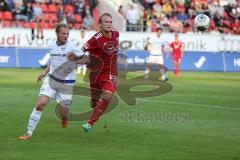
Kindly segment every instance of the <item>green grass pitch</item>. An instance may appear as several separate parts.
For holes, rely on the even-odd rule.
[[[18,136],[22,135],[26,130],[29,115],[33,108],[38,97],[39,90],[41,83],[36,83],[36,78],[43,70],[31,69],[0,69],[0,160],[77,160],[147,160],[240,160],[240,73],[181,72],[179,76],[175,77],[169,72],[170,82],[175,89],[170,92],[160,96],[155,96],[143,98],[137,98],[137,104],[132,107],[128,105],[121,98],[117,107],[97,122],[90,133],[85,133],[81,128],[81,122],[75,121],[71,122],[69,127],[64,129],[60,128],[60,121],[55,114],[54,110],[56,103],[55,101],[50,102],[44,111],[39,124],[31,140],[29,141],[22,141],[18,140]],[[82,96],[74,96],[74,102],[71,110],[75,113],[85,112],[89,110],[89,98]],[[77,86],[87,86],[78,76]],[[147,86],[137,87],[134,90],[143,90],[152,89]],[[139,73],[128,73],[128,78],[137,77]],[[126,84],[122,84],[123,89]]]

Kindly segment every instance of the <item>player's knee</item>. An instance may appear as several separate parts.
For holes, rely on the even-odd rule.
[[[42,101],[38,101],[36,104],[36,110],[41,111],[42,111],[44,107],[46,104],[46,103]]]

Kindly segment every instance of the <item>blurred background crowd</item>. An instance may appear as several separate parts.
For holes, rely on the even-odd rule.
[[[125,31],[153,32],[156,28],[161,26],[164,30],[164,32],[171,32],[190,33],[194,31],[194,17],[198,14],[202,13],[207,15],[211,18],[210,33],[214,34],[218,34],[222,33],[227,34],[233,34],[240,35],[240,0],[130,0],[130,3],[126,3],[127,1],[108,0],[114,5],[115,10],[119,17],[125,19]],[[1,28],[8,27],[34,28],[45,29],[51,29],[55,27],[56,23],[61,22],[67,23],[74,29],[97,30],[97,19],[100,12],[98,8],[99,4],[102,0],[0,0],[0,24]],[[113,19],[116,21],[119,19]]]

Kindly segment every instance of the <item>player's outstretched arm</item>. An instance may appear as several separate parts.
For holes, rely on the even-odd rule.
[[[89,56],[85,55],[82,55],[78,60],[78,64],[83,64],[81,65],[85,64],[89,64],[90,61]]]
[[[43,72],[43,73],[38,76],[37,80],[38,82],[42,80],[48,73],[50,68],[50,65],[48,65],[44,71]]]
[[[67,59],[68,57],[68,60],[76,62],[77,60],[78,62],[79,57],[75,54],[72,52],[69,53]]]

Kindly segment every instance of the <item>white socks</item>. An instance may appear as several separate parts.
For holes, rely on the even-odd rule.
[[[31,136],[37,125],[41,117],[42,111],[37,111],[35,108],[35,106],[30,116],[28,126],[27,130],[28,129],[27,133],[30,137]]]

